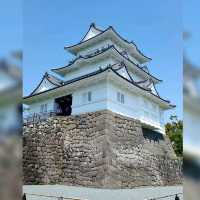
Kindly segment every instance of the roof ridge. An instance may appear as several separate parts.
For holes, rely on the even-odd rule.
[[[86,33],[82,38],[78,44],[84,42],[88,40],[88,39],[84,41],[85,38],[91,29],[92,28],[93,28],[101,33],[103,31],[101,29],[97,28],[94,22],[92,22],[89,27],[88,31]],[[98,35],[97,33],[96,37]],[[91,39],[90,37],[89,39]]]
[[[112,30],[120,39],[129,44],[133,45],[140,54],[146,58],[150,60],[152,60],[152,59],[146,56],[140,51],[138,47],[133,41],[129,41],[127,40],[118,33],[113,26],[107,26],[109,27],[104,30],[101,30],[97,28],[96,27],[95,23],[94,25],[92,22],[90,26],[91,28],[92,23],[95,28],[100,31],[102,32],[98,34],[93,37],[92,37],[87,40],[83,41],[83,40],[89,31],[91,29],[89,28],[88,32],[85,35],[81,40],[80,42],[74,45],[69,46],[65,46],[64,49],[68,49],[81,44],[93,39],[93,38],[97,37],[102,34],[109,30]]]
[[[63,67],[51,69],[52,71],[56,71],[60,69],[62,69],[68,67],[73,64],[78,60],[81,58],[86,59],[91,58],[97,56],[102,53],[103,53],[112,48],[118,52],[121,56],[136,66],[141,70],[150,76],[157,80],[161,82],[162,80],[159,79],[155,77],[155,76],[141,68],[138,64],[134,63],[133,61],[126,57],[122,54],[121,55],[121,51],[120,53],[115,46],[116,45],[111,44],[113,45],[110,45],[102,51],[101,51],[97,54],[96,54],[89,56],[86,57],[80,56],[76,58],[70,63],[67,65]]]
[[[55,83],[51,80],[49,79],[51,75],[52,78],[52,76],[55,77],[47,72],[46,71],[44,75],[43,75],[41,80],[34,90],[30,93],[30,95],[34,94],[36,91],[40,86],[45,78],[52,84],[56,86],[61,86],[59,84]],[[62,82],[59,83],[62,84]]]
[[[106,71],[109,70],[113,71],[114,73],[128,82],[141,89],[148,92],[148,93],[161,100],[169,104],[174,107],[174,105],[171,105],[169,100],[166,100],[150,92],[152,91],[148,89],[146,89],[140,86],[134,82],[131,81],[122,76],[118,73],[111,67],[114,65],[110,65],[108,66],[107,67],[103,69],[101,68],[93,72],[76,78],[68,81],[61,85],[51,89],[38,93],[24,97],[24,99],[44,93],[55,89],[58,88],[62,87],[66,85],[82,79],[90,77]]]

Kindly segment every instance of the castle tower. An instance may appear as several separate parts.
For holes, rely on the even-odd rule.
[[[89,30],[78,44],[64,48],[77,57],[66,66],[52,69],[56,76],[46,73],[37,87],[30,95],[24,98],[24,103],[28,105],[30,114],[41,116],[51,112],[55,114],[43,120],[25,122],[23,138],[23,168],[25,185],[38,183],[49,184],[57,183],[61,184],[107,188],[131,188],[140,186],[173,185],[181,183],[182,172],[181,163],[176,157],[169,140],[165,134],[163,116],[163,112],[174,107],[170,102],[160,97],[156,89],[156,84],[162,82],[150,73],[146,65],[151,59],[144,55],[133,42],[129,42],[121,37],[111,26],[102,31],[92,23]]]
[[[66,50],[75,56],[74,60],[70,61],[68,65],[58,68],[52,69],[52,72],[56,73],[57,77],[47,74],[45,74],[41,81],[34,91],[28,96],[24,98],[24,104],[30,105],[29,114],[33,115],[35,113],[40,114],[52,112],[58,115],[73,115],[104,110],[109,110],[116,113],[136,119],[140,120],[144,127],[164,133],[164,111],[174,107],[170,102],[160,97],[156,88],[156,84],[159,84],[161,81],[150,73],[147,66],[146,66],[151,59],[144,55],[133,42],[127,41],[118,34],[113,27],[109,27],[105,30],[101,30],[92,23],[87,32],[80,42],[74,45],[65,47]]]

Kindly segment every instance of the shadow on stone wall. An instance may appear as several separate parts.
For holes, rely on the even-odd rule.
[[[131,188],[139,186],[170,185],[180,184],[182,181],[182,161],[178,160],[175,155],[169,140],[166,136],[160,134],[155,132],[148,132],[142,128],[139,121],[116,114],[109,111],[100,111],[98,112],[83,114],[78,116],[62,117],[51,117],[45,121],[32,124],[24,124],[23,147],[23,164],[24,184],[59,184],[76,185],[105,188]]]

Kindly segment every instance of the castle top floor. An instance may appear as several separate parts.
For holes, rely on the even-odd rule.
[[[89,28],[89,29],[85,35],[81,40],[80,42],[74,45],[63,47],[69,52],[76,56],[83,56],[90,55],[96,53],[97,53],[103,49],[107,48],[110,46],[115,46],[115,48],[125,56],[130,58],[131,60],[137,64],[142,64],[150,61],[151,59],[144,55],[138,48],[135,43],[131,42],[128,41],[118,34],[115,29],[111,26],[104,30],[102,30],[96,27],[94,23],[92,23]]]

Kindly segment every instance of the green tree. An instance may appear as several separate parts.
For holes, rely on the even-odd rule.
[[[165,126],[166,133],[168,136],[172,144],[174,150],[177,156],[182,157],[183,155],[183,122],[182,120],[178,120],[178,117],[176,116],[171,116],[170,118],[170,122],[168,122]]]

